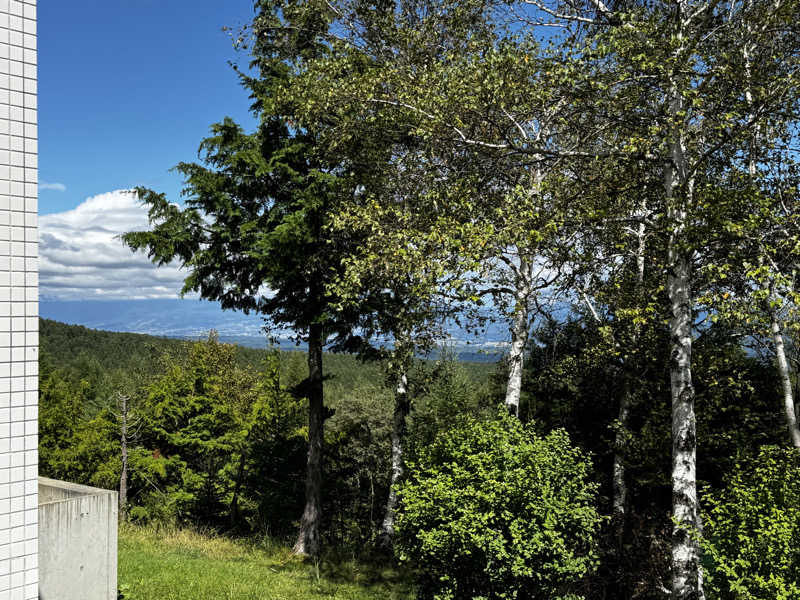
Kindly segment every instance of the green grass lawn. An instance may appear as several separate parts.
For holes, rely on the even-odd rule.
[[[308,600],[326,599],[347,600],[409,600],[413,597],[408,587],[397,572],[390,569],[380,570],[349,561],[335,564],[324,563],[318,567],[293,558],[288,549],[281,546],[234,541],[223,537],[204,535],[185,530],[167,532],[121,525],[119,532],[119,585],[125,600]]]

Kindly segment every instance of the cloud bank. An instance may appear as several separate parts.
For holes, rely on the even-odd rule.
[[[89,198],[72,210],[60,213],[46,215],[39,217],[40,295],[45,298],[67,300],[92,299],[131,299],[176,298],[181,288],[185,274],[172,264],[157,268],[141,253],[134,254],[118,239],[119,233],[148,229],[147,210],[140,205],[132,191],[120,190]]]

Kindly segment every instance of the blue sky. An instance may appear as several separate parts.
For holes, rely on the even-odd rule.
[[[179,175],[169,171],[177,162],[195,160],[199,143],[213,123],[228,115],[249,128],[255,123],[248,110],[249,100],[228,62],[248,63],[247,55],[235,51],[229,34],[222,31],[223,25],[237,30],[253,18],[252,0],[82,0],[78,2],[51,0],[38,5],[39,67],[40,295],[52,299],[175,298],[184,275],[171,267],[155,270],[142,255],[134,256],[116,240],[117,233],[148,227],[144,213],[131,196],[119,192],[137,185],[147,186],[178,200],[182,182]]]
[[[65,186],[66,190],[40,189],[40,214],[48,214],[73,208],[88,197],[141,184],[174,195],[180,190],[180,178],[168,170],[181,160],[194,160],[199,142],[212,123],[228,115],[243,123],[250,123],[247,99],[227,61],[234,60],[246,62],[246,56],[234,51],[229,36],[221,30],[223,26],[237,27],[248,22],[253,13],[251,0],[86,0],[67,2],[53,0],[39,5],[39,89],[40,181]]]

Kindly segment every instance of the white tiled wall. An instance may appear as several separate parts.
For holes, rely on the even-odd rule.
[[[36,600],[38,596],[37,548],[38,342],[37,161],[37,67],[36,0],[0,0],[0,600]]]

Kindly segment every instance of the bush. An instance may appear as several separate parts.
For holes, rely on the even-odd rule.
[[[704,517],[704,561],[706,568],[706,587],[708,599],[765,600],[786,600],[800,598],[800,476],[800,452],[767,446],[762,448],[756,460],[744,461],[737,464],[727,487],[719,493],[710,495],[706,500],[708,508]]]
[[[580,579],[596,566],[595,537],[601,520],[593,504],[597,486],[586,479],[591,466],[585,454],[571,446],[566,432],[557,430],[542,438],[516,419],[502,413],[497,419],[483,422],[471,418],[439,437],[433,444],[421,450],[415,463],[409,464],[409,479],[400,490],[401,509],[398,515],[396,546],[400,560],[411,562],[419,572],[418,589],[420,598],[451,599],[572,599]]]

